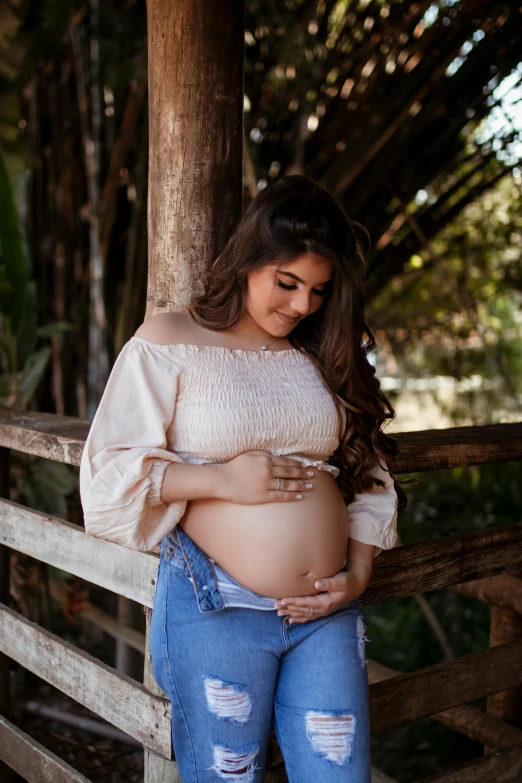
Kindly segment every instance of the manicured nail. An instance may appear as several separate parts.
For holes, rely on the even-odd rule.
[[[300,500],[300,498],[301,500],[303,496],[301,494],[297,494],[296,497],[296,499]]]
[[[314,473],[312,470],[307,470],[307,473],[306,471],[307,476],[312,477],[313,477]]]
[[[307,489],[311,489],[313,486],[313,484],[311,483],[306,483],[305,485]]]
[[[324,581],[318,580],[320,581],[316,581],[315,584],[316,589],[320,589],[325,586],[323,585],[325,584]]]

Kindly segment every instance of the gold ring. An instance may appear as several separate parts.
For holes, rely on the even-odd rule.
[[[312,607],[310,607],[309,617],[310,615],[310,618],[313,614],[313,610],[314,611]]]

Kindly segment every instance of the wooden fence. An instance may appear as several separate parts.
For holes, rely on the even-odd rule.
[[[90,423],[75,418],[4,409],[0,411],[0,600],[0,712],[0,759],[28,781],[60,783],[88,782],[86,778],[9,721],[9,658],[18,663],[140,742],[145,752],[145,783],[173,783],[180,780],[171,751],[171,704],[152,678],[148,648],[148,633],[158,567],[158,554],[137,552],[102,539],[86,536],[81,527],[9,501],[9,455],[11,449],[78,466]],[[439,775],[423,779],[423,783],[479,783],[502,779],[503,783],[522,780],[522,731],[496,715],[469,706],[469,702],[522,684],[522,634],[518,620],[522,605],[522,587],[515,570],[522,567],[522,520],[511,525],[463,533],[428,542],[400,546],[379,556],[369,585],[362,598],[364,605],[450,587],[491,603],[493,621],[495,610],[514,613],[509,631],[483,652],[473,653],[402,675],[369,659],[372,732],[429,716],[484,744],[489,752],[479,759]],[[16,550],[142,604],[146,615],[144,684],[140,684],[9,608],[9,550]],[[522,459],[522,424],[448,429],[397,434],[402,453],[392,465],[398,474]],[[285,781],[281,754],[272,740],[269,755],[266,781]],[[390,779],[374,770],[373,783]],[[503,573],[513,567],[515,576]]]

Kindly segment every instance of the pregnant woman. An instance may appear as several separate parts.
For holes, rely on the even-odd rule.
[[[304,176],[292,175],[280,179],[256,195],[219,257],[210,266],[204,292],[181,311],[157,315],[143,323],[118,354],[81,456],[80,489],[87,532],[145,552],[160,543],[159,571],[149,636],[154,678],[172,701],[172,736],[174,752],[184,783],[219,781],[262,783],[269,732],[273,724],[291,783],[370,783],[369,699],[361,596],[369,581],[374,557],[397,542],[397,510],[405,504],[404,490],[389,471],[385,458],[396,454],[396,441],[381,430],[382,421],[395,415],[366,356],[376,343],[363,315],[368,234],[347,216],[329,192]]]

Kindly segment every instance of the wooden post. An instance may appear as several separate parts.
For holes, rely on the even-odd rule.
[[[491,606],[490,613],[491,620],[490,625],[490,636],[489,641],[490,647],[522,638],[522,616],[512,608],[504,608],[497,606]],[[493,694],[487,698],[487,713],[495,718],[499,718],[511,724],[517,728],[522,730],[522,686],[515,687]],[[506,568],[506,573],[513,577],[522,577],[522,569],[517,567]],[[492,752],[493,748],[485,746],[484,753]]]
[[[144,748],[144,783],[183,783],[175,760],[169,761],[148,748]],[[149,634],[152,611],[149,607],[144,607],[146,622],[145,660],[144,669],[144,685],[150,692],[168,699],[168,696],[159,687],[155,681],[152,672],[151,661],[149,649]]]
[[[228,0],[210,3],[206,0],[147,0],[148,28],[149,130],[148,244],[149,265],[146,318],[159,312],[176,310],[186,305],[194,292],[202,291],[205,270],[222,249],[237,223],[242,211],[243,175],[243,154],[242,147],[243,113],[244,0]]]
[[[190,302],[192,295],[203,291],[204,277],[208,266],[223,248],[241,216],[243,187],[243,106],[244,2],[239,0],[210,3],[205,0],[147,0],[149,104],[148,257],[148,278],[146,318],[156,314],[180,309]],[[176,764],[145,749],[145,783],[179,783],[180,779]],[[150,671],[148,640],[150,612],[146,609],[147,633],[145,657],[145,684],[150,690],[157,688]]]

